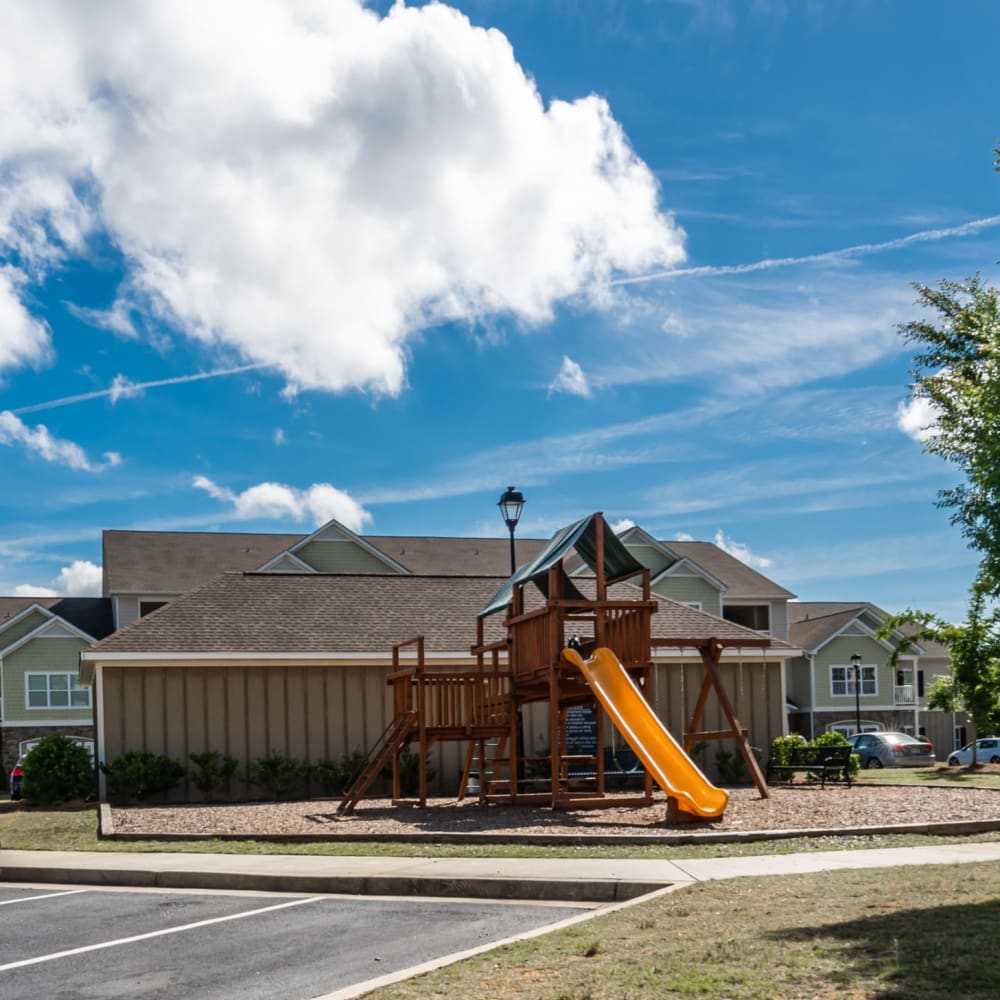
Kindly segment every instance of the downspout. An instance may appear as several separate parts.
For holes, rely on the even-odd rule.
[[[809,724],[810,732],[809,736],[810,740],[815,739],[815,653],[809,653]]]

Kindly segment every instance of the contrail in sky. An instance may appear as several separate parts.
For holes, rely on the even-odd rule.
[[[133,383],[119,375],[109,388],[47,401],[14,409],[8,412],[18,415],[40,411],[110,396],[115,400],[137,394],[147,389],[193,382],[212,378],[232,375],[275,367],[267,362],[224,369],[219,369],[172,378],[150,381],[143,383]]]
[[[760,260],[753,263],[737,265],[703,266],[666,270],[643,275],[622,278],[611,281],[610,285],[627,285],[686,276],[709,275],[713,276],[748,273],[807,263],[856,257],[905,247],[914,244],[973,234],[983,229],[1000,225],[1000,214],[973,221],[954,227],[921,231],[907,236],[881,243],[864,244],[803,256]]]

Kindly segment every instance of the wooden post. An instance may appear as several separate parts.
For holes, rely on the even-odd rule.
[[[755,783],[762,798],[770,798],[766,779],[750,748],[748,737],[738,720],[731,702],[724,688],[718,670],[718,666],[722,651],[722,645],[713,638],[708,645],[699,649],[704,665],[718,696],[721,708],[730,725],[746,764],[747,768]]]

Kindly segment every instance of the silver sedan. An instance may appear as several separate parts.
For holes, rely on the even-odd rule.
[[[932,744],[908,734],[899,732],[869,732],[852,736],[849,741],[858,757],[862,768],[905,767],[932,767],[936,763]]]

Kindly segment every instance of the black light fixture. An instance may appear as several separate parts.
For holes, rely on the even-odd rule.
[[[510,571],[512,576],[516,570],[516,564],[514,534],[525,502],[523,494],[513,486],[509,486],[499,499],[498,506],[510,533]]]
[[[855,652],[850,658],[854,673],[854,679],[856,706],[856,734],[861,734],[860,696],[861,676],[861,654]]]

